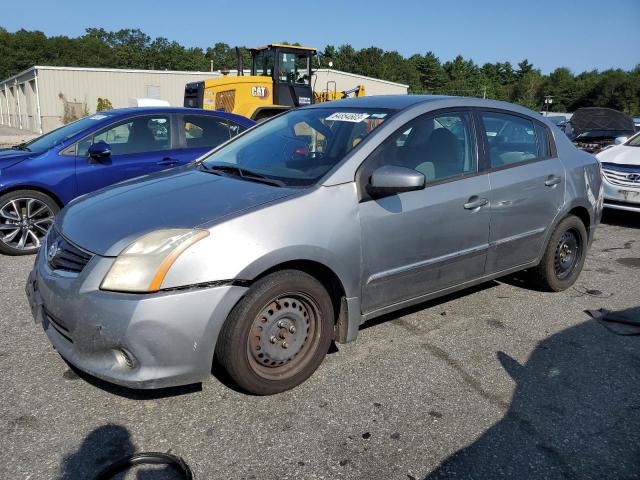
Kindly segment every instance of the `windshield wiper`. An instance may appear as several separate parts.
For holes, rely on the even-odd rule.
[[[12,146],[11,149],[15,150],[30,151],[31,151],[26,145],[24,142],[17,145]]]
[[[284,182],[266,177],[261,174],[244,169],[238,166],[226,165],[208,165],[204,163],[200,164],[200,166],[204,170],[212,173],[221,172],[235,175],[246,180],[258,182],[280,187],[286,186]]]

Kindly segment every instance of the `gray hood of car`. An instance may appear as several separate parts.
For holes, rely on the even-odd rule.
[[[205,172],[194,168],[182,168],[125,182],[81,197],[64,208],[56,220],[56,226],[66,238],[86,250],[104,256],[115,256],[141,235],[163,228],[206,228],[223,218],[296,193],[299,189],[284,188]]]

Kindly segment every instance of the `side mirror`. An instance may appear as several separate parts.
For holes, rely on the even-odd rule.
[[[90,158],[95,160],[100,161],[104,160],[110,157],[111,153],[111,149],[109,144],[103,141],[100,141],[93,144],[89,147],[88,152]]]
[[[425,176],[421,173],[415,170],[404,167],[391,165],[388,165],[377,168],[372,174],[367,189],[370,195],[374,197],[381,197],[398,193],[424,189],[425,187]]]
[[[629,137],[625,136],[615,137],[614,143],[615,145],[619,145],[627,142]]]

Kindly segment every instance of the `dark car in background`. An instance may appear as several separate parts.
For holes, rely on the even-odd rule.
[[[565,126],[564,131],[577,147],[591,153],[597,153],[609,145],[623,143],[636,132],[633,119],[622,112],[609,108],[591,107],[577,109]]]
[[[183,108],[153,107],[118,109],[100,112],[69,124],[26,143],[0,150],[0,252],[13,255],[30,254],[37,250],[55,215],[61,208],[76,197],[128,179],[188,163],[252,126],[254,122],[244,117],[222,112]]]

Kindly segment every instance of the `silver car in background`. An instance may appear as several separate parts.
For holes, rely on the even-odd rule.
[[[602,166],[604,193],[604,206],[613,209],[640,213],[640,132],[621,144],[611,146],[603,150],[596,155]]]
[[[364,321],[519,270],[528,269],[531,281],[544,290],[558,291],[568,288],[578,277],[602,210],[602,182],[596,158],[575,148],[562,132],[534,112],[508,103],[466,98],[415,96],[379,96],[325,103],[293,110],[245,132],[194,164],[119,184],[79,199],[62,210],[39,253],[26,287],[34,316],[62,357],[78,368],[113,383],[138,388],[154,388],[198,382],[208,378],[215,360],[242,389],[253,394],[273,394],[305,382],[321,363],[331,343],[353,341]]]

